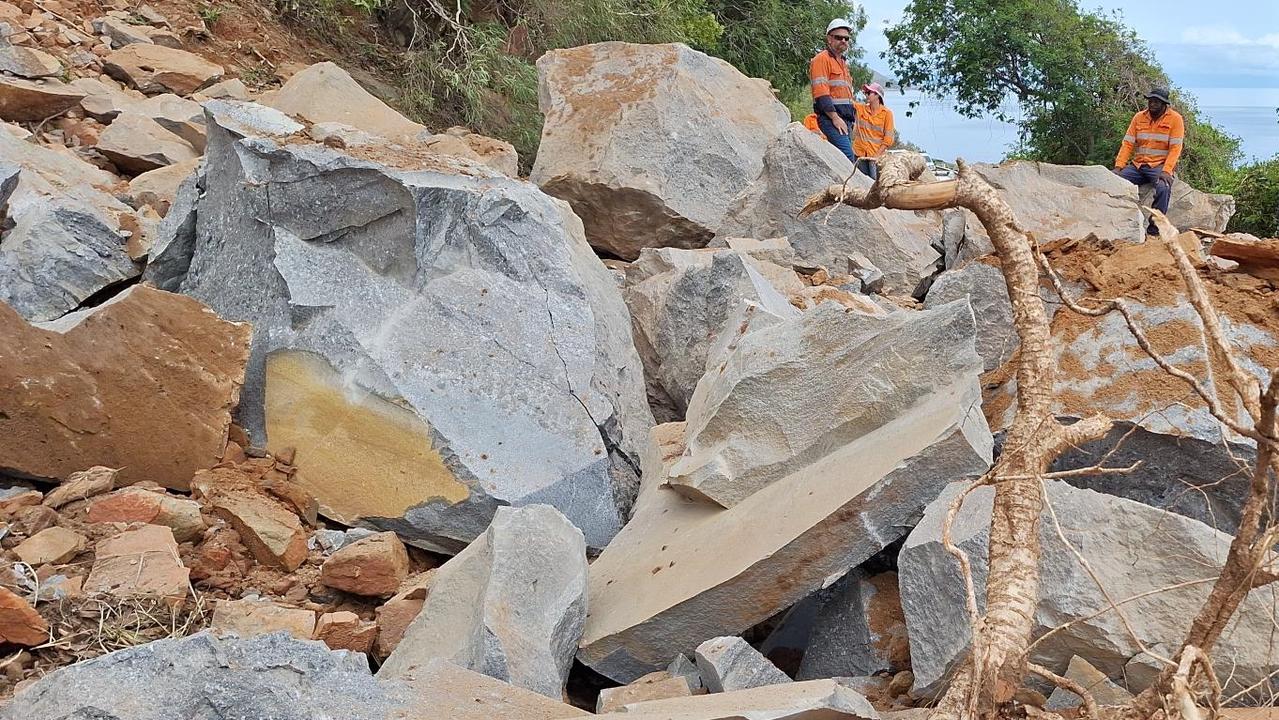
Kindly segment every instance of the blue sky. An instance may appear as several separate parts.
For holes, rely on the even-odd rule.
[[[1149,43],[1157,59],[1178,86],[1188,88],[1279,88],[1279,0],[1219,0],[1213,3],[1196,0],[1081,0],[1080,5],[1087,10],[1122,11],[1125,22]],[[863,3],[869,19],[866,29],[859,39],[867,51],[867,61],[873,67],[887,72],[887,63],[878,55],[888,47],[881,30],[899,19],[907,0],[873,0]]]

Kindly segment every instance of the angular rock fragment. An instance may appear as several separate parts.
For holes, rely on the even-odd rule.
[[[857,718],[864,720],[878,720],[880,716],[866,699],[856,691],[833,680],[815,680],[806,682],[774,685],[745,690],[637,703],[624,706],[620,711],[600,716],[628,720],[739,720],[746,717],[752,720],[783,720],[808,717],[835,720]]]
[[[80,102],[82,108],[87,115],[102,122],[108,123],[126,110],[134,108],[144,100],[146,96],[134,90],[120,87],[112,80],[99,77],[95,78],[77,78],[69,84],[86,95]]]
[[[99,151],[125,172],[134,175],[172,165],[194,161],[200,156],[196,149],[190,144],[145,115],[125,111],[109,125],[96,146]]]
[[[87,517],[89,522],[147,523],[169,527],[173,532],[176,541],[180,543],[191,541],[202,535],[206,528],[199,502],[142,488],[125,488],[94,500],[89,506]]]
[[[1123,706],[1132,701],[1133,695],[1113,682],[1084,659],[1074,655],[1071,659],[1063,676],[1075,682],[1089,692],[1097,703],[1102,706]],[[1044,709],[1058,711],[1082,705],[1082,698],[1069,691],[1056,687],[1049,697]]]
[[[96,18],[92,21],[91,26],[95,34],[109,38],[113,46],[117,48],[136,43],[145,43],[149,44],[153,42],[147,32],[145,26],[132,24],[118,17],[108,15]]]
[[[393,679],[409,676],[433,658],[444,658],[470,669],[556,699],[561,698],[586,612],[586,554],[581,532],[553,507],[536,505],[519,508],[499,508],[487,532],[439,569],[422,609],[378,674],[380,678]]]
[[[652,416],[644,401],[642,369],[630,337],[629,316],[606,270],[591,251],[569,209],[529,185],[471,166],[463,174],[392,170],[320,145],[278,145],[268,137],[242,137],[243,133],[294,131],[280,112],[251,104],[209,101],[210,138],[196,220],[195,251],[181,289],[231,318],[252,321],[256,330],[254,349],[238,418],[255,441],[270,449],[297,448],[300,483],[316,497],[327,517],[395,532],[410,543],[454,553],[483,531],[499,504],[549,503],[558,507],[600,548],[619,528],[637,483],[635,458]]]
[[[22,562],[34,567],[48,563],[60,564],[68,561],[85,548],[86,540],[83,536],[73,531],[60,527],[52,527],[41,531],[25,540],[14,548],[14,552]]]
[[[85,470],[71,473],[59,486],[48,493],[43,500],[44,505],[56,509],[73,502],[86,499],[109,492],[114,488],[119,474],[119,470],[102,466],[95,466]]]
[[[49,640],[48,624],[26,600],[5,587],[0,587],[0,643],[10,643],[18,645],[33,646],[43,644]]]
[[[86,96],[71,86],[53,80],[36,81],[19,78],[0,76],[0,120],[11,122],[38,122],[66,111],[74,107]]]
[[[210,629],[215,635],[222,636],[230,634],[243,638],[280,632],[284,632],[298,639],[307,640],[312,638],[316,630],[316,615],[310,610],[286,606],[263,600],[246,598],[238,600],[220,600],[215,604]]]
[[[844,273],[850,253],[861,253],[883,272],[885,293],[913,294],[926,288],[925,281],[935,273],[939,254],[931,245],[941,245],[942,228],[941,215],[936,212],[914,212],[880,209],[867,211],[844,206],[803,218],[796,217],[809,196],[833,184],[841,184],[852,175],[852,164],[828,141],[797,123],[792,123],[768,145],[759,176],[726,204],[727,209],[714,244],[719,244],[729,237],[787,237],[800,262]],[[849,181],[855,186],[869,186],[869,179],[858,173]]]
[[[153,241],[147,249],[148,257],[142,276],[143,280],[162,290],[177,292],[190,266],[195,247],[196,229],[196,210],[204,177],[202,163],[199,169],[185,177],[178,186],[175,194],[153,236]],[[148,183],[145,179],[151,172],[134,178],[130,185],[131,190],[139,180],[143,180],[143,188],[137,197],[146,202]],[[169,168],[152,171],[158,173],[168,172]]]
[[[293,116],[301,117],[313,124],[329,122],[341,123],[390,140],[414,138],[424,131],[424,127],[409,120],[361,87],[345,70],[330,61],[312,65],[290,77],[279,89],[263,93],[258,102]]]
[[[94,549],[95,561],[84,585],[87,594],[102,594],[116,597],[147,596],[181,600],[189,591],[189,570],[181,564],[177,545],[169,528],[153,525],[145,525],[99,542]]]
[[[729,201],[759,174],[765,147],[784,127],[790,115],[764,82],[746,77],[729,64],[679,44],[653,45],[608,42],[548,52],[538,60],[540,106],[545,118],[539,150],[530,178],[550,194],[567,200],[582,219],[593,248],[632,261],[644,247],[704,247],[719,228]],[[734,98],[731,112],[714,98]]]
[[[1168,216],[1169,221],[1180,231],[1198,228],[1220,233],[1224,233],[1237,208],[1233,195],[1205,193],[1182,181],[1174,179],[1171,194]],[[1140,196],[1142,208],[1149,208],[1153,198],[1154,186],[1142,186]]]
[[[251,492],[238,488],[224,490],[207,495],[206,504],[216,514],[229,522],[238,533],[245,545],[258,561],[289,571],[295,570],[305,560],[307,552],[306,533],[299,518],[280,503],[260,493]]]
[[[407,576],[410,568],[407,552],[403,544],[393,532],[383,532],[357,541],[339,550],[325,561],[321,569],[320,581],[326,586],[363,596],[387,597],[395,594]]]
[[[23,78],[34,79],[57,76],[62,74],[64,70],[62,65],[55,57],[38,49],[14,45],[4,41],[0,46],[0,71]]]
[[[412,709],[404,714],[392,714],[396,720],[509,720],[555,720],[592,716],[588,712],[524,689],[457,666],[443,659],[433,659],[398,681],[407,688],[406,696]]]
[[[0,713],[2,720],[63,720],[67,718],[103,720],[167,720],[198,717],[212,708],[225,717],[306,720],[329,717],[351,720],[380,720],[426,718],[415,714],[404,687],[389,687],[372,679],[366,658],[354,653],[329,651],[322,643],[294,639],[283,633],[247,638],[217,638],[206,631],[193,636],[154,641],[61,668],[22,690]],[[145,693],[139,690],[139,676],[146,678]]]
[[[199,172],[201,160],[197,158],[148,171],[138,175],[129,181],[129,192],[133,202],[139,207],[146,205],[155,210],[161,217],[165,217],[175,202],[182,184],[187,178]]]
[[[181,95],[188,95],[203,86],[219,80],[224,72],[224,68],[188,51],[153,44],[135,43],[126,46],[109,54],[104,60],[104,66],[107,73],[146,94],[172,92]]]
[[[1019,347],[1020,341],[1013,323],[1012,308],[1003,274],[999,268],[984,262],[970,262],[960,268],[948,270],[937,276],[928,291],[925,301],[925,308],[936,307],[966,297],[972,307],[977,326],[977,350],[984,363],[984,370],[989,371],[1002,366]]]
[[[599,692],[595,713],[603,714],[618,710],[626,705],[657,700],[691,696],[693,693],[687,678],[672,675],[666,671],[659,671],[642,677],[630,684],[614,688],[605,688]]]
[[[645,482],[631,521],[590,567],[590,609],[579,660],[621,683],[663,667],[678,653],[689,653],[710,637],[741,633],[822,587],[904,535],[924,506],[956,476],[976,476],[989,466],[992,440],[978,410],[980,359],[973,348],[974,324],[967,303],[957,302],[934,310],[871,317],[825,304],[791,321],[749,333],[726,361],[724,374],[700,384],[688,416],[689,451],[675,463],[687,473],[697,467],[725,469],[724,481],[702,485],[731,504],[691,502],[662,482],[662,457],[645,457]],[[751,422],[730,424],[729,418],[738,411]]]
[[[1041,521],[1040,600],[1035,618],[1034,636],[1066,623],[1073,623],[1036,645],[1030,659],[1058,673],[1065,672],[1072,656],[1081,655],[1104,674],[1120,677],[1126,663],[1142,650],[1098,587],[1099,581],[1111,598],[1131,599],[1123,609],[1140,643],[1179,645],[1212,586],[1188,581],[1216,575],[1232,538],[1194,520],[1131,501],[1076,488],[1059,481],[1047,481],[1046,503],[1052,508]],[[908,538],[898,558],[901,598],[908,625],[916,692],[931,693],[939,688],[956,659],[967,649],[969,633],[962,580],[954,558],[941,546],[940,531],[949,505],[964,486],[955,483],[928,507],[923,519]],[[1271,602],[1268,593],[1256,592],[1246,598],[1215,648],[1214,656],[1222,681],[1237,692],[1271,673],[1279,642],[1267,629]],[[970,558],[979,606],[984,603],[987,572],[986,558],[992,493],[988,487],[969,493],[952,527],[952,539]],[[1085,552],[1096,581],[1059,537],[1054,515],[1069,543]]]
[[[889,572],[868,576],[854,571],[822,593],[797,676],[801,680],[820,678],[872,676],[887,671],[895,673],[910,668],[910,649],[905,619],[900,602],[897,573]]]
[[[710,639],[697,647],[695,655],[700,678],[708,690],[713,693],[728,692],[792,682],[790,678],[740,637],[731,636]]]
[[[739,300],[748,299],[783,317],[798,315],[798,311],[753,266],[754,261],[731,250],[699,251],[663,248],[643,250],[638,259],[627,271],[623,294],[631,313],[633,332],[648,382],[650,403],[666,419],[682,419],[695,387],[706,371],[710,351],[721,332],[735,330],[727,325]]]
[[[410,625],[421,611],[437,571],[433,569],[409,578],[392,598],[378,607],[376,613],[378,633],[375,645],[375,653],[380,658],[385,658],[391,654],[398,645]]]
[[[330,648],[336,650],[349,650],[355,652],[370,653],[378,632],[378,627],[375,623],[362,621],[357,614],[347,611],[322,614],[315,624],[314,638],[323,642]]]
[[[0,304],[0,466],[34,477],[60,478],[97,463],[120,469],[119,485],[146,480],[177,489],[185,488],[196,470],[217,464],[225,445],[231,410],[236,404],[248,352],[249,326],[224,321],[195,300],[136,285],[97,307],[76,314],[41,329],[27,324],[12,310]]]

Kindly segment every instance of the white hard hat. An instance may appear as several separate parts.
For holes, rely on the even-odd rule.
[[[846,19],[838,18],[831,21],[827,26],[826,33],[828,34],[835,30],[841,28],[852,31],[852,24]]]

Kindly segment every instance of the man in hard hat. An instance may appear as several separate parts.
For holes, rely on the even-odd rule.
[[[861,87],[866,97],[866,103],[855,103],[855,124],[853,150],[856,159],[856,167],[873,180],[878,178],[878,163],[888,148],[893,145],[895,133],[893,114],[883,103],[883,87],[877,83],[870,83]]]
[[[1169,207],[1173,174],[1183,149],[1184,133],[1184,120],[1178,112],[1170,108],[1169,94],[1167,88],[1155,87],[1147,94],[1147,109],[1136,113],[1130,123],[1115,161],[1113,172],[1137,185],[1154,184],[1152,207],[1166,214]],[[1154,235],[1158,232],[1152,220],[1147,227],[1147,234]]]
[[[810,61],[810,84],[819,128],[826,138],[853,162],[856,162],[851,139],[851,130],[855,122],[855,114],[853,106],[853,86],[847,63],[846,54],[851,41],[852,25],[847,19],[834,19],[828,25],[826,35],[826,47]]]

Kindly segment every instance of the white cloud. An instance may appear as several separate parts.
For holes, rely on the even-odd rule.
[[[1231,26],[1223,25],[1203,25],[1184,28],[1181,33],[1181,42],[1192,45],[1224,46],[1268,50],[1279,52],[1279,33],[1269,33],[1253,37],[1247,36]]]

